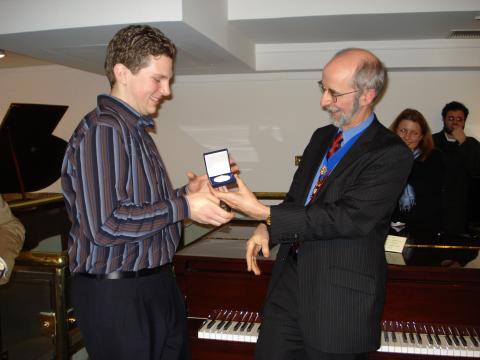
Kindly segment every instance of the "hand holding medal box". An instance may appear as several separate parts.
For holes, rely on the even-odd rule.
[[[225,186],[236,182],[234,175],[231,171],[229,158],[228,149],[222,149],[203,154],[208,178],[212,186],[215,187]]]

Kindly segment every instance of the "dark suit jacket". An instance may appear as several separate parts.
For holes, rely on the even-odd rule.
[[[389,228],[390,218],[399,195],[404,186],[413,162],[412,153],[395,134],[387,129],[375,119],[351,148],[334,170],[320,191],[314,203],[305,208],[304,204],[316,171],[337,130],[332,124],[316,130],[303,154],[301,163],[295,174],[285,202],[271,208],[271,220],[270,237],[271,243],[281,243],[269,288],[268,298],[279,277],[291,243],[297,241],[303,242],[298,255],[299,298],[300,326],[306,343],[320,351],[338,353],[354,353],[372,351],[379,347],[380,337],[380,322],[384,301],[386,274],[386,263],[384,253],[384,242]]]
[[[448,142],[443,131],[433,135],[433,139],[436,147],[441,150],[443,159],[445,164],[446,174],[442,199],[444,220],[443,221],[444,229],[447,233],[454,234],[460,234],[466,232],[468,216],[467,210],[471,187],[471,180],[475,177],[480,177],[480,144],[475,138],[467,137],[466,141],[461,145],[457,142]]]
[[[442,225],[443,217],[442,206],[442,199],[443,181],[445,172],[445,168],[440,151],[436,149],[432,149],[427,158],[422,161],[419,157],[415,160],[407,182],[414,189],[415,199],[415,203],[411,209],[407,211],[401,211],[398,202],[395,210],[392,216],[392,221],[397,221],[406,223],[405,232],[415,237],[421,236],[426,239],[431,238],[443,230]]]

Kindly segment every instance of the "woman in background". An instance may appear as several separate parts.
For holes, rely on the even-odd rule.
[[[412,109],[404,109],[397,117],[390,127],[405,143],[411,150],[415,159],[413,166],[405,187],[400,197],[395,211],[392,217],[392,223],[404,223],[407,234],[424,234],[437,235],[442,229],[441,196],[442,192],[444,168],[440,152],[434,148],[431,131],[424,117],[419,111]]]

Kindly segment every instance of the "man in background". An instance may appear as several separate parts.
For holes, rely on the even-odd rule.
[[[15,260],[22,248],[25,237],[25,228],[21,223],[11,212],[10,208],[1,195],[0,196],[0,285],[6,284],[9,280],[13,270]]]
[[[269,245],[280,244],[262,315],[262,325],[255,353],[256,360],[325,359],[365,359],[367,352],[374,351],[380,346],[380,324],[385,295],[386,267],[384,244],[389,229],[391,215],[411,169],[413,158],[412,154],[399,137],[380,124],[373,111],[374,102],[381,96],[386,79],[386,71],[380,60],[371,52],[361,49],[346,49],[336,54],[324,68],[320,85],[322,108],[329,113],[332,124],[316,130],[302,155],[302,160],[283,203],[269,207],[260,203],[238,176],[238,192],[216,192],[217,196],[233,208],[237,209],[258,220],[263,220],[247,243],[246,257],[248,270],[260,275],[256,259],[260,249],[265,256],[269,256]]]
[[[230,221],[233,215],[220,208],[218,199],[208,192],[206,175],[200,177],[190,172],[188,185],[174,190],[157,149],[147,130],[154,127],[153,118],[164,98],[170,95],[175,46],[160,30],[144,25],[131,25],[117,32],[107,47],[105,70],[111,86],[111,94],[98,96],[96,108],[84,117],[69,141],[62,169],[62,187],[72,225],[69,237],[69,264],[72,275],[72,304],[91,360],[172,360],[188,359],[185,306],[173,274],[171,263],[181,237],[182,220],[188,219],[217,226]],[[180,145],[177,151],[184,151]]]
[[[471,193],[473,181],[474,177],[480,177],[480,144],[475,138],[467,136],[464,129],[469,112],[468,108],[464,104],[454,101],[445,105],[441,113],[443,121],[443,130],[433,135],[434,142],[436,147],[441,150],[446,169],[445,180],[443,195],[443,218],[444,228],[447,233],[455,235],[467,232],[468,208],[468,200]]]

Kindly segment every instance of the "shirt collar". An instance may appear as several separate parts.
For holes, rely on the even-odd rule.
[[[366,129],[373,121],[376,115],[372,112],[368,118],[364,121],[355,127],[351,128],[348,129],[343,132],[343,144],[347,143],[349,140]]]
[[[445,137],[448,143],[449,142],[454,143],[458,141],[455,139],[451,139],[453,138],[448,137],[447,133],[445,131],[443,132]]]
[[[139,126],[146,128],[154,128],[154,122],[152,117],[150,116],[143,116],[131,106],[127,103],[119,98],[109,94],[103,94],[98,97],[106,97],[115,102],[116,102],[121,105],[135,117],[137,122],[135,123]]]

